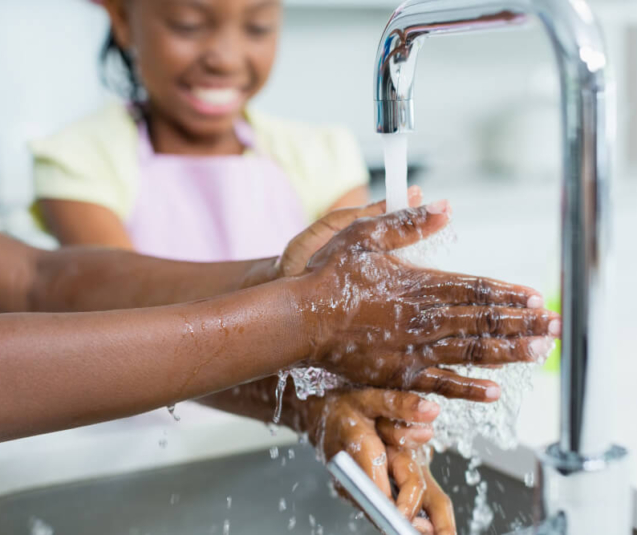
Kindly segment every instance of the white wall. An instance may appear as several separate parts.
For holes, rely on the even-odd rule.
[[[449,175],[477,170],[485,160],[508,164],[511,172],[538,163],[543,174],[556,175],[559,144],[556,85],[552,55],[544,35],[537,29],[431,40],[422,52],[417,78],[417,133],[411,143],[411,159],[423,160],[436,171]],[[6,209],[28,204],[30,193],[30,163],[24,140],[51,132],[97,106],[105,97],[96,74],[97,56],[107,26],[103,13],[85,0],[0,0],[0,205]],[[277,114],[313,122],[342,122],[354,129],[362,143],[369,162],[377,166],[381,160],[379,140],[373,131],[372,100],[372,69],[379,36],[389,16],[391,1],[374,2],[381,7],[353,8],[328,8],[313,0],[295,0],[288,10],[278,66],[268,87],[259,99],[262,107]],[[624,43],[623,34],[611,31],[613,50]],[[619,116],[625,122],[635,116],[627,110]],[[629,63],[621,56],[622,69]]]
[[[1,0],[0,6],[0,198],[5,208],[24,202],[30,195],[30,161],[25,144],[27,139],[44,135],[92,109],[103,97],[96,70],[98,49],[107,24],[101,11],[82,0]]]

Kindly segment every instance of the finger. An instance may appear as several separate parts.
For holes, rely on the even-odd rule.
[[[444,339],[426,348],[425,351],[427,360],[441,364],[454,365],[492,365],[507,364],[519,362],[544,362],[554,346],[554,337],[533,337],[505,338],[485,338],[481,337],[451,338]]]
[[[433,438],[433,428],[430,424],[416,425],[408,425],[402,422],[393,421],[385,418],[380,418],[376,424],[379,435],[383,441],[387,446],[404,447],[414,449],[427,443]]]
[[[408,190],[408,197],[409,207],[415,208],[421,206],[423,201],[422,191],[419,186],[411,186]]]
[[[414,208],[421,207],[423,200],[422,191],[419,186],[411,186],[408,190],[408,201],[409,207]],[[382,208],[383,215],[386,211],[386,201],[383,200],[376,204]]]
[[[279,261],[280,268],[284,276],[291,276],[299,274],[303,271],[312,255],[328,243],[335,234],[349,226],[357,219],[364,217],[376,217],[385,213],[386,205],[384,201],[361,207],[346,208],[333,211],[321,218],[290,241]],[[417,192],[411,192],[417,199],[423,196]]]
[[[450,222],[450,211],[449,204],[445,201],[418,208],[411,208],[388,214],[372,219],[360,221],[355,231],[359,237],[359,243],[365,246],[370,250],[385,252],[408,246],[426,238],[440,231]]]
[[[432,423],[439,414],[439,407],[435,402],[424,400],[415,393],[395,390],[389,390],[369,388],[353,391],[352,395],[361,411],[370,418],[384,417],[393,420],[400,420],[405,422],[424,423]]]
[[[386,448],[378,436],[374,433],[368,435],[361,441],[359,445],[355,443],[350,443],[352,447],[348,447],[347,451],[368,476],[390,500],[392,499],[391,486],[389,479]]]
[[[511,308],[488,306],[454,306],[429,309],[416,320],[411,323],[414,328],[418,328],[416,323],[422,323],[422,334],[429,336],[435,336],[440,339],[458,336],[480,336],[487,335],[497,337],[532,336],[548,336],[559,337],[561,333],[561,321],[558,314],[542,309]]]
[[[428,466],[423,468],[423,473],[426,484],[426,491],[423,497],[423,507],[428,515],[430,520],[434,527],[436,535],[456,535],[456,529],[455,518],[452,501],[444,492],[433,477]]]
[[[397,386],[399,387],[426,393],[434,393],[452,399],[463,399],[478,402],[493,402],[498,400],[501,394],[501,390],[498,384],[493,381],[463,377],[451,371],[432,367],[421,371],[408,381],[408,384]]]
[[[430,270],[428,274],[431,283],[428,287],[428,294],[439,304],[459,305],[466,304],[513,306],[517,306],[535,309],[544,307],[544,300],[540,293],[533,289],[526,286],[511,284],[497,280],[461,274]]]
[[[434,527],[432,523],[428,520],[422,517],[418,517],[413,520],[412,524],[416,530],[420,533],[424,535],[434,535],[435,533]]]
[[[412,522],[416,516],[422,509],[423,498],[426,488],[426,482],[420,465],[413,456],[413,450],[390,448],[388,451],[390,463],[390,472],[394,479],[399,490],[396,500],[396,506],[401,513]]]

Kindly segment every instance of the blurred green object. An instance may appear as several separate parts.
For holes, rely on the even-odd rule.
[[[554,349],[549,356],[543,368],[547,372],[559,373],[560,369],[561,340],[557,340]],[[546,308],[557,313],[561,313],[561,304],[559,295],[557,295],[547,301]]]

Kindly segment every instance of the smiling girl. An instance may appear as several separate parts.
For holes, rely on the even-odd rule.
[[[32,143],[35,164],[36,216],[64,244],[96,244],[131,249],[154,256],[190,261],[230,261],[280,254],[287,242],[310,222],[336,208],[367,203],[367,172],[356,143],[348,132],[339,128],[316,128],[270,117],[253,110],[248,103],[266,84],[275,59],[282,15],[281,0],[102,0],[111,20],[111,31],[103,53],[104,78],[125,100],[113,103],[84,120],[47,139]]]

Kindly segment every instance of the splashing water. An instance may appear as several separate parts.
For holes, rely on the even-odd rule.
[[[54,529],[50,526],[40,519],[36,518],[31,518],[29,522],[30,531],[30,535],[54,535]]]
[[[453,400],[433,394],[425,397],[438,403],[441,407],[440,414],[434,423],[434,438],[431,444],[440,451],[450,447],[456,447],[463,456],[468,457],[472,454],[474,438],[482,436],[504,449],[510,449],[516,446],[517,438],[515,426],[524,394],[532,388],[532,370],[535,364],[511,364],[499,369],[485,368],[469,366],[448,366],[447,368],[468,377],[492,380],[501,385],[502,393],[500,400],[494,403],[486,404],[476,403],[463,400]],[[407,194],[407,141],[403,139],[404,135],[391,134],[382,136],[385,152],[388,211],[403,209],[408,207]],[[394,251],[394,254],[403,260],[421,267],[431,267],[436,255],[455,240],[455,235],[448,224],[444,230],[411,246]]]
[[[275,412],[273,419],[273,424],[279,424],[281,418],[283,402],[283,397],[287,381],[289,375],[289,371],[281,370],[278,374],[278,379],[277,386],[275,394],[275,401],[276,405]]]
[[[309,367],[307,368],[297,368],[290,370],[285,370],[279,371],[279,378],[275,395],[276,401],[275,413],[273,419],[274,424],[278,424],[281,418],[283,402],[283,396],[287,382],[288,377],[292,377],[295,387],[295,391],[298,399],[305,401],[311,396],[323,397],[327,391],[335,389],[344,384],[344,381],[339,377],[319,368]]]
[[[296,394],[299,399],[304,400],[311,396],[323,397],[327,391],[334,389],[342,385],[343,381],[337,376],[318,368],[308,367],[310,368],[300,368],[291,370],[290,374],[293,379],[295,384]]]
[[[440,404],[440,414],[434,423],[434,437],[430,444],[439,451],[455,446],[461,455],[469,458],[474,451],[473,444],[476,437],[480,435],[504,449],[513,449],[517,444],[516,423],[524,394],[532,388],[532,370],[535,364],[508,364],[502,368],[483,368],[468,366],[447,366],[447,368],[467,377],[492,380],[501,386],[501,397],[497,402],[488,404],[475,403],[463,400],[454,400],[436,395],[422,396]],[[382,136],[385,154],[387,199],[387,212],[408,208],[407,187],[407,142],[404,135],[392,134]],[[478,488],[470,525],[470,535],[477,535],[487,530],[493,521],[494,514],[487,501],[487,483],[483,481],[477,469],[481,460],[473,457],[465,474],[467,484]],[[414,245],[394,251],[395,255],[405,261],[421,267],[432,267],[432,261],[441,248],[446,247],[455,241],[455,236],[449,224],[444,230]]]
[[[438,418],[433,422],[434,434],[431,444],[439,451],[455,446],[461,455],[468,457],[472,455],[474,439],[480,435],[503,449],[514,449],[517,445],[516,422],[525,393],[532,389],[532,371],[535,364],[511,364],[499,369],[495,369],[465,366],[449,366],[448,368],[464,376],[495,381],[501,388],[501,398],[493,403],[477,403],[464,400],[450,399],[434,394],[422,396],[439,404],[441,409]]]
[[[473,457],[470,461],[467,469],[465,473],[465,478],[467,485],[472,486],[476,486],[481,480],[481,475],[477,469],[481,462],[477,457]]]
[[[494,518],[494,514],[488,503],[487,498],[488,485],[485,480],[478,485],[472,516],[469,527],[470,535],[482,535],[491,525]]]

